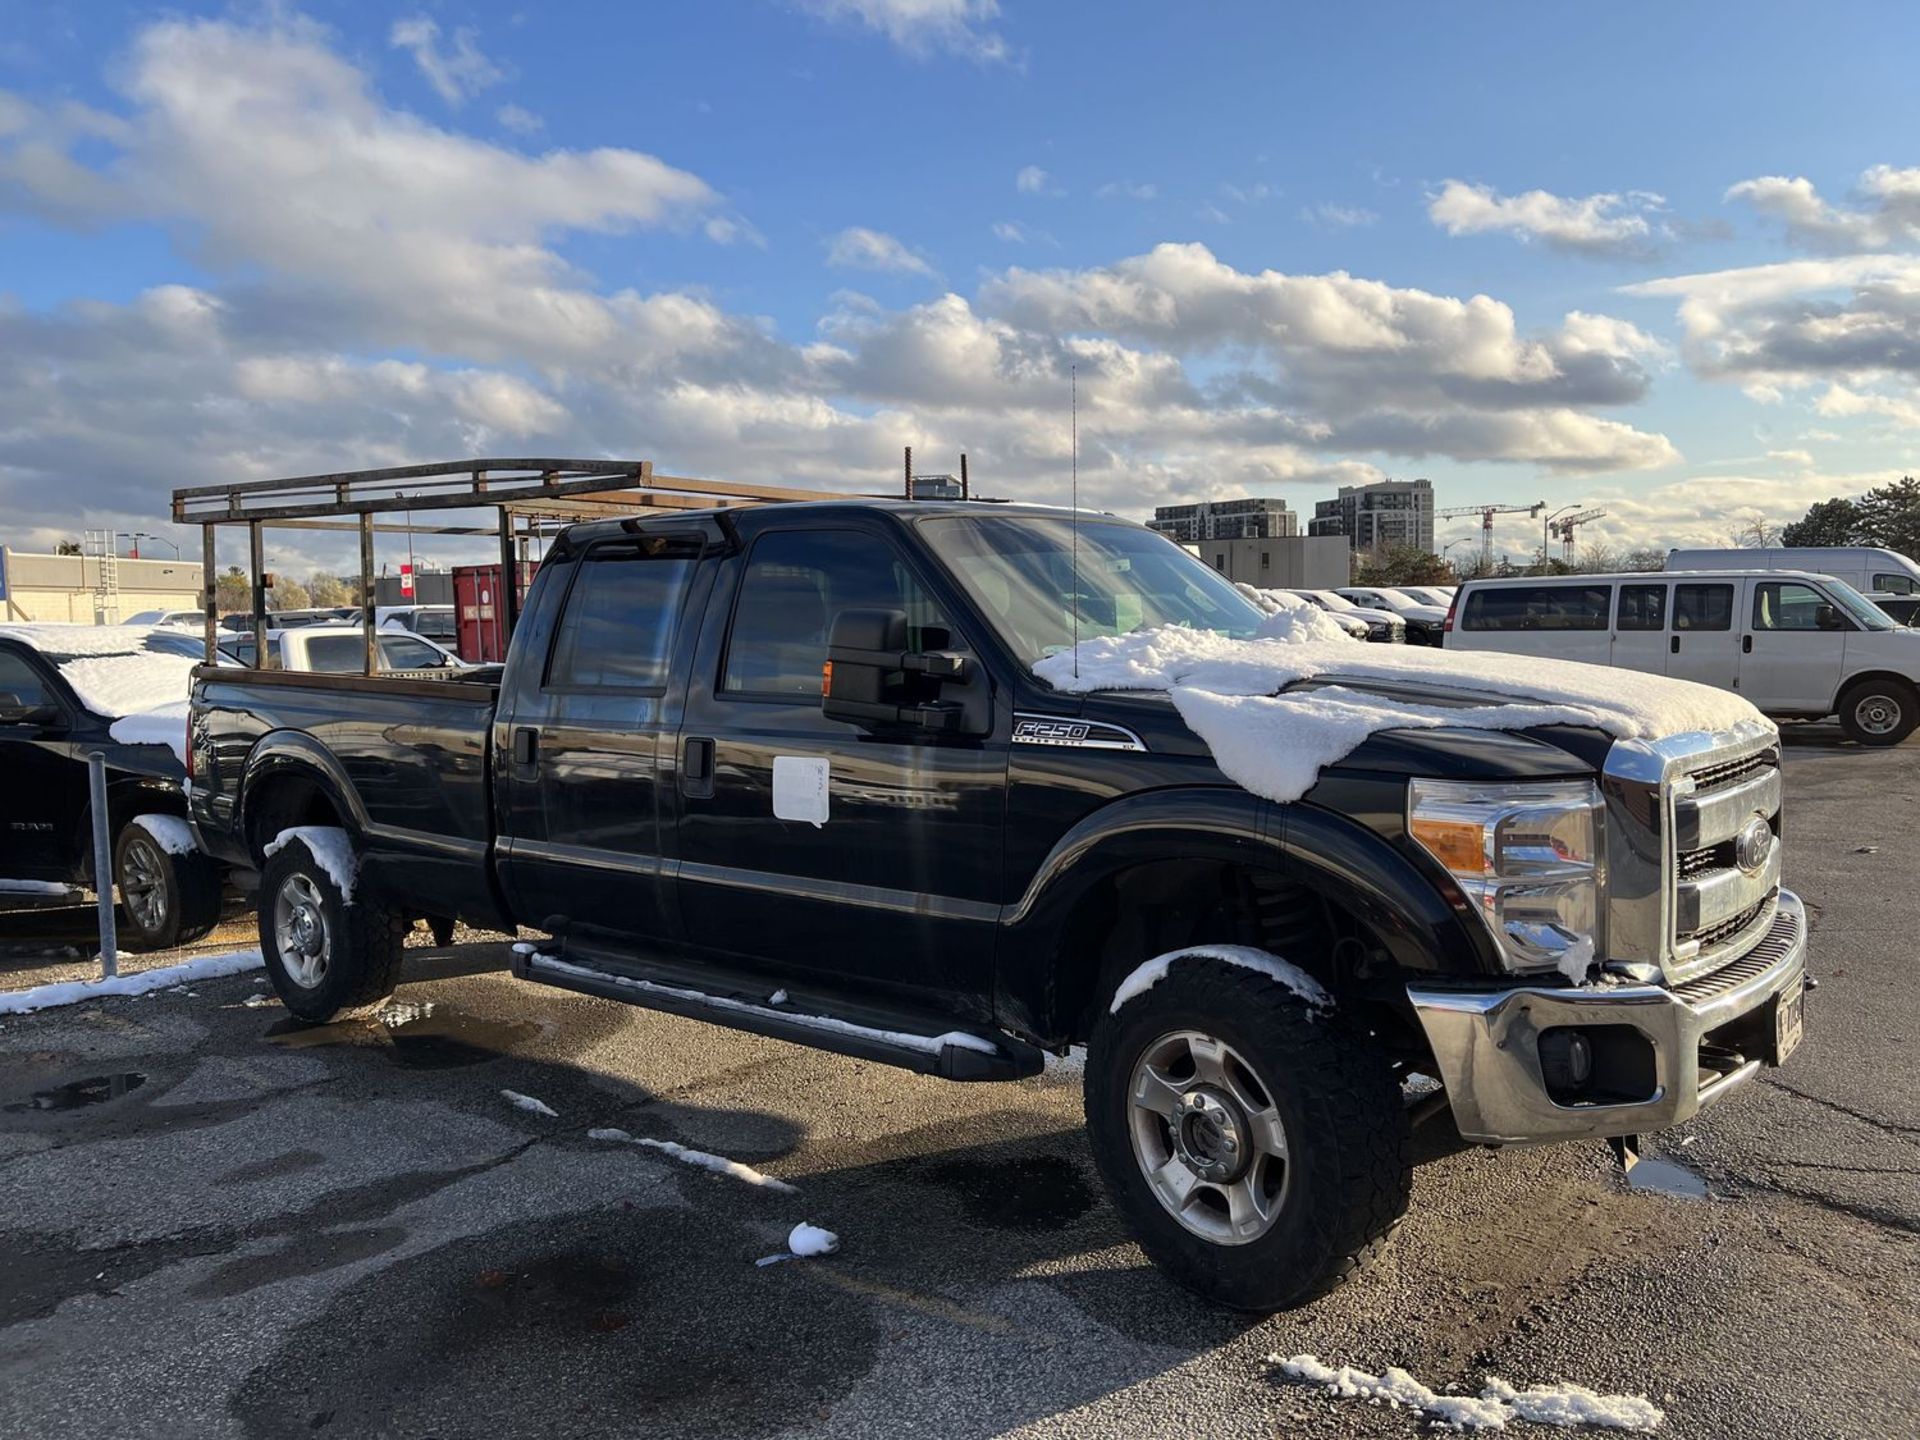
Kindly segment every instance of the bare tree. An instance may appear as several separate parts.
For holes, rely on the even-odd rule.
[[[1657,572],[1665,568],[1666,552],[1658,548],[1647,547],[1629,550],[1622,556],[1618,567],[1621,571],[1632,572]]]
[[[1729,544],[1737,548],[1766,548],[1781,545],[1782,527],[1772,522],[1757,520],[1742,525],[1728,535]]]
[[[1595,542],[1581,547],[1576,558],[1574,568],[1581,573],[1608,573],[1622,569],[1621,553],[1617,548],[1602,542]]]

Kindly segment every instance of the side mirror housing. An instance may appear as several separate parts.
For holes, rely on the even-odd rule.
[[[942,733],[981,733],[972,719],[972,705],[940,697],[943,686],[967,684],[976,669],[964,656],[945,651],[915,652],[908,649],[908,621],[904,610],[846,610],[834,616],[822,678],[822,713],[828,718],[868,728],[907,728]]]
[[[1816,626],[1822,630],[1833,631],[1843,628],[1842,620],[1836,607],[1831,604],[1821,604],[1816,609],[1815,614]]]

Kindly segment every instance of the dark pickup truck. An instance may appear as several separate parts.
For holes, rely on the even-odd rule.
[[[1799,1038],[1806,926],[1800,901],[1779,886],[1779,740],[1765,722],[1630,742],[1566,723],[1521,732],[1444,727],[1376,733],[1285,806],[1235,785],[1163,693],[1065,693],[1034,670],[1081,638],[1173,625],[1249,638],[1267,618],[1195,557],[1138,525],[1027,506],[849,500],[589,523],[563,533],[540,568],[503,667],[426,680],[202,669],[194,687],[192,823],[211,853],[260,873],[260,933],[274,987],[293,1013],[315,1021],[382,1000],[395,987],[405,930],[419,916],[536,927],[555,938],[516,956],[515,973],[533,980],[961,1080],[1016,1080],[1083,1042],[1088,1131],[1111,1193],[1152,1257],[1190,1287],[1236,1308],[1275,1309],[1324,1291],[1387,1237],[1408,1204],[1410,1116],[1448,1112],[1465,1141],[1499,1144],[1626,1136],[1672,1124],[1782,1060]]]

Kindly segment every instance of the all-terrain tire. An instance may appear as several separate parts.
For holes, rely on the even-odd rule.
[[[218,924],[221,915],[222,879],[219,864],[199,851],[171,852],[156,834],[133,820],[122,826],[113,849],[114,880],[121,898],[116,924],[117,940],[128,951],[147,952],[173,948],[202,938]]]
[[[1837,712],[1840,725],[1848,738],[1864,746],[1884,747],[1899,744],[1909,736],[1920,722],[1920,703],[1912,686],[1896,679],[1869,678],[1855,683],[1841,695]]]
[[[1332,1010],[1312,1005],[1265,973],[1198,955],[1175,960],[1159,982],[1098,1019],[1091,1036],[1085,1073],[1085,1105],[1090,1143],[1112,1199],[1150,1258],[1176,1280],[1209,1300],[1243,1311],[1270,1312],[1303,1304],[1337,1286],[1380,1250],[1406,1211],[1410,1192],[1409,1130],[1397,1081],[1381,1048],[1364,1030]],[[1136,1144],[1133,1092],[1136,1067],[1170,1036],[1185,1031],[1218,1038],[1251,1070],[1285,1124],[1286,1182],[1267,1230],[1254,1239],[1228,1244],[1199,1235],[1161,1202]]]
[[[411,921],[405,913],[357,887],[350,901],[326,867],[319,863],[304,840],[294,837],[265,861],[258,893],[258,920],[261,948],[269,979],[290,1015],[315,1023],[378,1009],[396,989]]]

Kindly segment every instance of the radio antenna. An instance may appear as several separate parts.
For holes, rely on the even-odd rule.
[[[1072,571],[1072,619],[1073,673],[1075,680],[1079,678],[1078,636],[1080,599],[1078,560],[1077,438],[1077,365],[1070,365],[1071,535]]]

